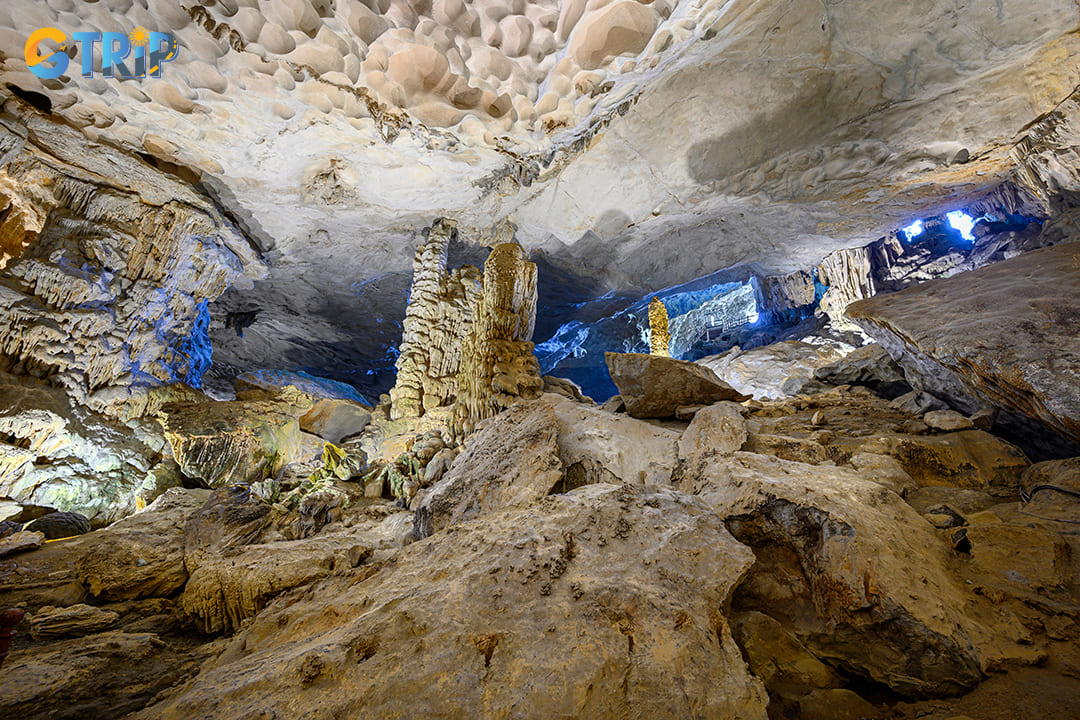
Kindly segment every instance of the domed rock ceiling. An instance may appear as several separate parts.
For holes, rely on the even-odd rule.
[[[0,612],[0,639],[19,632],[0,678],[0,709],[18,718],[538,717],[1072,719],[1080,681],[1080,172],[1080,8],[1075,0],[573,0],[10,0],[0,8]]]
[[[1028,124],[1067,98],[1077,75],[1076,6],[1072,1],[960,3],[677,2],[464,3],[342,2],[85,2],[13,3],[2,9],[3,85],[46,96],[53,115],[80,129],[93,142],[117,147],[194,180],[240,228],[271,267],[253,291],[232,293],[210,313],[219,366],[239,371],[252,363],[309,367],[364,386],[366,378],[344,375],[351,364],[385,368],[403,310],[410,261],[419,232],[439,216],[456,218],[466,244],[483,242],[484,229],[500,218],[511,218],[526,249],[580,275],[566,281],[583,289],[658,289],[741,263],[755,263],[768,273],[810,267],[833,249],[872,240],[917,216],[974,203],[1010,179],[1016,165],[1009,152]],[[21,51],[30,32],[50,25],[72,32],[129,32],[137,27],[176,35],[180,50],[158,78],[135,81],[81,76],[81,46],[69,40],[70,68],[57,79],[43,81],[27,70]],[[223,326],[230,317],[245,327],[243,337]],[[368,391],[384,390],[393,379],[384,374]],[[91,62],[100,69],[100,42]],[[373,319],[390,318],[389,332]]]

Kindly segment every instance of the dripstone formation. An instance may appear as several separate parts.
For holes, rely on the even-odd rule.
[[[482,292],[483,279],[479,270],[470,264],[451,271],[446,270],[448,246],[457,233],[454,221],[439,219],[431,227],[427,240],[417,251],[414,261],[413,282],[404,322],[395,386],[390,392],[392,403],[391,415],[393,419],[421,416],[425,411],[450,404],[456,397],[458,373],[461,365],[462,340],[472,327],[476,303]]]
[[[417,417],[434,408],[454,406],[454,432],[469,433],[477,421],[498,413],[518,399],[536,398],[544,387],[531,340],[535,324],[537,295],[537,269],[517,242],[498,242],[485,263],[483,273],[472,266],[446,271],[447,249],[456,232],[454,222],[441,218],[432,226],[426,243],[418,249],[414,263],[414,278],[403,328],[396,383],[391,392],[391,419]],[[512,228],[502,223],[494,229],[495,241],[512,238]]]
[[[650,354],[660,356],[670,356],[670,336],[667,309],[659,298],[655,297],[650,301],[649,308],[650,340]]]

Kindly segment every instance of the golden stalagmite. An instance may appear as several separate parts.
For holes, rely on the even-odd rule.
[[[649,307],[650,339],[650,354],[660,356],[670,356],[669,346],[670,342],[670,336],[668,326],[668,314],[665,306],[659,298],[655,297],[651,301]]]
[[[458,380],[458,399],[454,422],[454,431],[459,437],[470,432],[480,420],[493,416],[519,399],[530,399],[540,396],[543,383],[531,340],[535,324],[537,295],[537,266],[527,260],[524,250],[516,242],[505,242],[496,246],[485,263],[482,295],[475,306],[472,332],[464,338],[461,367]]]

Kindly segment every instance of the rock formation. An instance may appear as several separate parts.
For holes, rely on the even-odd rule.
[[[536,265],[528,261],[520,245],[509,241],[496,246],[485,263],[482,294],[475,301],[472,325],[462,339],[462,357],[454,422],[455,430],[458,434],[471,432],[477,423],[498,413],[520,399],[533,399],[541,393],[543,382],[531,340],[536,319],[537,273]]]
[[[691,362],[666,357],[631,353],[606,353],[605,357],[613,380],[618,388],[627,411],[632,417],[649,418],[674,417],[678,407],[708,404],[723,400],[743,400],[748,399],[721,380],[708,368]]]
[[[453,403],[458,393],[458,377],[461,366],[464,339],[473,331],[477,301],[483,293],[482,276],[475,267],[467,266],[450,271],[446,270],[447,250],[456,230],[453,221],[439,219],[430,229],[427,240],[417,251],[413,266],[413,282],[404,320],[400,351],[396,364],[397,378],[390,395],[393,402],[391,412],[392,419],[421,416],[425,411]]]
[[[1075,318],[1080,317],[1078,252],[1076,244],[1065,244],[1034,251],[978,270],[853,304],[847,314],[890,351],[905,370],[911,385],[948,399],[957,407],[971,413],[988,404],[1019,417],[1037,420],[1074,443],[1080,442],[1080,373],[1073,359],[1080,356]]]
[[[670,356],[670,335],[668,329],[668,317],[667,310],[660,298],[654,297],[650,302],[648,310],[650,333],[650,354],[660,356]]]
[[[536,398],[544,386],[531,341],[536,316],[537,266],[527,260],[521,247],[513,242],[498,242],[486,260],[482,274],[470,265],[447,273],[446,256],[449,243],[456,231],[451,221],[441,219],[432,226],[427,241],[416,253],[413,284],[404,322],[396,385],[391,391],[391,418],[419,417],[432,408],[454,406],[453,427],[457,434],[469,433],[478,421],[492,416],[518,399]],[[514,229],[504,222],[495,227],[495,240],[511,240]]]
[[[106,146],[93,148],[81,133],[38,114],[17,100],[7,101],[0,116],[0,192],[3,282],[0,286],[0,369],[40,378],[62,387],[78,401],[94,400],[94,393],[141,385],[185,381],[197,386],[209,362],[209,344],[206,338],[207,305],[238,280],[261,275],[264,267],[241,234],[204,198],[177,179]]]

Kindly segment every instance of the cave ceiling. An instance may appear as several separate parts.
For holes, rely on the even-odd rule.
[[[564,282],[593,287],[657,289],[742,263],[773,273],[808,267],[834,249],[861,244],[918,217],[995,198],[1006,205],[1019,162],[1015,148],[1029,126],[1068,98],[1080,73],[1080,11],[1075,0],[862,0],[574,0],[551,2],[344,0],[46,0],[10,0],[0,10],[1,91],[31,98],[96,143],[133,153],[195,185],[240,228],[268,265],[265,279],[226,296],[223,313],[251,313],[255,347],[225,347],[218,358],[236,363],[295,353],[337,353],[340,363],[372,361],[394,343],[342,354],[358,328],[401,317],[415,248],[425,227],[440,216],[456,218],[464,247],[457,255],[473,262],[491,224],[508,217],[524,247]],[[96,44],[91,78],[80,73],[82,47],[69,40],[74,32],[131,32],[139,27],[176,37],[180,51],[157,79],[105,78]],[[57,27],[68,36],[69,69],[58,78],[44,80],[27,69],[25,39],[41,27]],[[213,324],[222,339],[237,329],[216,316]]]

